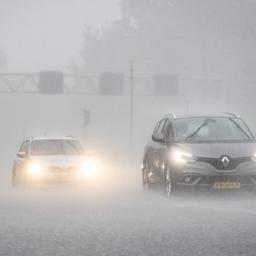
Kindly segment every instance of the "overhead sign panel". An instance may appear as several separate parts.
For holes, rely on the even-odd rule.
[[[106,73],[102,73],[100,77],[100,93],[103,95],[120,95],[124,93],[124,75],[123,73],[119,73],[105,72]]]
[[[39,93],[44,94],[61,94],[63,91],[64,78],[63,73],[62,71],[41,71],[39,75],[39,83],[38,87]]]
[[[154,78],[154,91],[156,95],[161,96],[170,96],[175,95],[178,93],[179,87],[179,82],[178,77],[177,75],[165,74],[156,74]]]

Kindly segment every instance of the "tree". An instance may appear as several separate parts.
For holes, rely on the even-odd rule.
[[[84,32],[85,41],[81,52],[82,64],[79,70],[89,73],[98,73],[104,71],[127,71],[129,59],[134,59],[136,63],[136,69],[140,71],[151,72],[191,73],[219,74],[228,76],[243,77],[254,76],[256,64],[256,54],[254,48],[256,41],[256,29],[255,3],[249,1],[231,0],[220,0],[214,1],[194,0],[121,0],[122,18],[116,21],[109,27],[104,27],[101,31],[96,33],[87,28]]]

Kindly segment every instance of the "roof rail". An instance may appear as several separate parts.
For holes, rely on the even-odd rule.
[[[224,113],[226,114],[236,118],[239,118],[239,115],[235,113],[227,112]]]
[[[174,113],[170,113],[172,114],[167,114],[166,117],[170,117],[174,119],[176,118],[176,114]]]
[[[72,135],[66,135],[66,137],[72,138],[76,138]]]

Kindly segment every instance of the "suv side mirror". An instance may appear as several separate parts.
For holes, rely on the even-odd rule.
[[[152,136],[152,140],[156,142],[165,142],[164,136],[162,134],[156,135],[153,134]]]
[[[25,158],[26,157],[26,153],[24,152],[18,152],[17,155],[17,157],[21,158]]]

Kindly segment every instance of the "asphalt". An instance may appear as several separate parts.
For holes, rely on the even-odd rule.
[[[36,188],[25,190],[14,190],[7,188],[1,191],[0,200],[0,255],[6,256],[25,255],[117,255],[204,255],[244,255],[248,256],[256,255],[256,200],[254,195],[248,194],[242,194],[192,195],[181,195],[167,199],[160,191],[144,193],[138,185],[124,187],[118,187],[110,189],[78,189],[64,187],[44,188]]]

